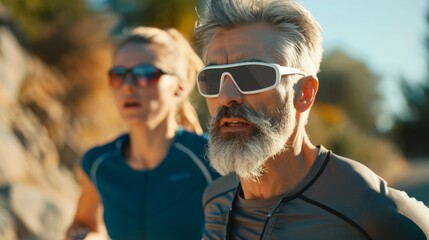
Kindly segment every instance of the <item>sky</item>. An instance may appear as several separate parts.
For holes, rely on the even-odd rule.
[[[353,57],[366,62],[371,71],[380,76],[381,80],[379,88],[385,98],[382,106],[386,114],[401,114],[403,102],[400,97],[399,80],[402,76],[413,83],[421,82],[428,72],[426,58],[427,52],[424,46],[425,37],[429,31],[429,27],[426,21],[426,15],[429,10],[429,0],[325,0],[321,1],[313,0],[298,0],[304,7],[310,11],[322,27],[323,44],[326,54],[335,49],[343,50]]]

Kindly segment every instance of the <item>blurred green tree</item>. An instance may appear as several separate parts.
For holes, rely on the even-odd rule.
[[[39,56],[47,63],[55,65],[64,53],[70,52],[75,48],[73,43],[70,39],[69,33],[71,28],[75,26],[78,20],[88,16],[88,12],[84,0],[63,1],[53,0],[0,0],[0,2],[11,12],[12,17],[23,34],[28,43],[29,50]]]
[[[82,0],[67,1],[49,0],[33,0],[29,1],[25,0],[0,0],[13,14],[15,20],[22,29],[27,39],[31,41],[36,41],[43,38],[44,39],[48,37],[52,34],[52,28],[69,26],[80,17],[87,13],[85,2]]]
[[[318,102],[332,104],[339,107],[343,110],[353,123],[357,125],[362,130],[372,132],[376,132],[375,123],[377,111],[379,107],[380,96],[377,92],[377,85],[379,80],[378,76],[374,75],[362,61],[355,59],[343,52],[336,50],[326,56],[321,66],[321,71],[318,75],[320,82],[319,91],[317,97]]]
[[[376,128],[376,122],[377,112],[381,98],[377,91],[379,77],[372,72],[365,63],[348,55],[340,50],[336,50],[326,56],[321,66],[321,71],[318,75],[320,83],[316,102],[309,119],[307,130],[313,142],[317,144],[321,144],[339,154],[356,160],[365,164],[389,181],[396,181],[403,176],[406,162],[400,150],[388,139],[381,136]]]
[[[116,28],[114,29],[115,33],[120,33],[123,29],[139,25],[147,25],[162,28],[169,28],[174,27],[181,31],[185,36],[190,37],[192,34],[194,24],[197,15],[195,11],[195,6],[197,6],[199,2],[198,0],[165,0],[161,1],[157,0],[147,0],[143,1],[139,0],[107,0],[110,10],[116,12],[120,17],[120,22]]]
[[[401,78],[401,88],[405,98],[409,114],[405,117],[398,117],[396,129],[397,131],[397,142],[400,144],[407,155],[416,156],[427,156],[429,152],[429,76],[429,11],[428,9],[427,20],[428,25],[427,30],[428,32],[425,41],[427,65],[427,73],[423,81],[416,84]]]
[[[94,15],[116,15],[117,23],[108,34],[120,34],[125,30],[140,25],[147,25],[162,28],[169,28],[173,27],[179,29],[186,37],[191,38],[193,28],[197,15],[194,8],[199,4],[199,0],[165,0],[161,1],[149,0],[142,1],[138,0],[106,0],[102,1],[86,0],[61,1],[55,0],[0,0],[0,1],[12,14],[14,20],[23,33],[25,38],[29,43],[30,50],[40,57],[49,64],[56,65],[63,55],[80,49],[91,35],[81,36],[86,38],[76,39],[75,34],[76,28],[81,26],[82,21],[89,18],[93,21],[96,21]]]

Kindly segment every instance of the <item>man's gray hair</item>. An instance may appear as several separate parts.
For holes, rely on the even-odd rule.
[[[315,75],[319,70],[323,49],[321,43],[321,30],[320,26],[313,17],[304,7],[292,0],[209,0],[203,14],[197,22],[195,26],[194,34],[202,52],[202,58],[206,61],[207,46],[219,28],[230,29],[239,26],[260,23],[266,23],[278,30],[280,39],[277,43],[275,55],[279,60],[291,67],[299,68],[309,74]]]

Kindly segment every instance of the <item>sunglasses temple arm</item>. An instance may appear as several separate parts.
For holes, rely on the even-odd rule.
[[[281,75],[286,75],[299,74],[305,76],[304,72],[303,72],[300,70],[296,68],[286,67],[281,67],[280,70]]]

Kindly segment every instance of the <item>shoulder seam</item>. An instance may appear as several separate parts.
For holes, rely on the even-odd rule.
[[[216,198],[227,193],[231,191],[233,191],[237,189],[237,187],[232,187],[234,188],[229,189],[217,194],[210,198],[206,201],[204,203],[204,207],[210,202]]]
[[[174,143],[174,146],[181,151],[188,155],[195,164],[200,170],[204,176],[208,184],[211,184],[213,181],[213,179],[208,170],[206,166],[202,163],[201,159],[197,157],[195,153],[187,147],[180,143]]]
[[[98,182],[97,184],[97,179],[96,177],[98,169],[102,162],[115,153],[113,152],[108,152],[101,155],[102,156],[97,157],[93,164],[91,165],[89,175],[90,173],[90,180],[91,178],[93,182],[95,187],[98,189],[99,189]]]
[[[361,233],[366,239],[371,240],[373,240],[372,239],[368,233],[359,225],[351,219],[346,216],[343,214],[319,202],[302,195],[301,195],[297,197],[308,203],[316,206],[332,214],[346,222]]]
[[[322,165],[314,177],[310,180],[308,184],[303,187],[303,188],[293,195],[282,199],[282,202],[286,202],[290,201],[295,198],[300,196],[315,183],[317,179],[321,176],[329,162],[332,152],[330,151],[328,151],[327,156],[326,156]]]

